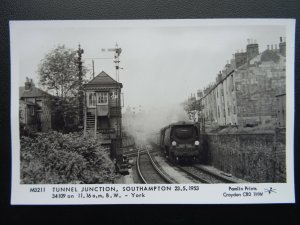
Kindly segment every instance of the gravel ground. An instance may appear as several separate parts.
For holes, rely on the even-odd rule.
[[[134,158],[134,165],[132,167],[132,174],[133,182],[137,184],[142,184],[142,182],[137,172],[136,163],[136,158]]]
[[[148,155],[146,154],[142,155],[140,155],[140,169],[142,174],[144,178],[147,182],[149,184],[163,184],[167,182],[158,174],[158,173],[153,166]]]
[[[230,174],[230,175],[216,168],[208,165],[201,165],[198,164],[194,166],[201,168],[202,169],[218,175],[230,180],[235,183],[249,183],[248,181],[238,178]],[[226,177],[225,173],[226,174],[228,175]]]
[[[135,183],[133,177],[133,173],[132,169],[133,171],[132,167],[130,170],[129,168],[129,174],[124,176],[122,175],[117,179],[115,180],[115,184],[133,184]]]
[[[155,160],[160,168],[162,170],[167,174],[173,179],[177,181],[179,184],[183,184],[198,183],[196,180],[190,177],[186,174],[175,167],[171,167],[166,161],[166,159],[165,159],[160,156],[153,156]]]
[[[217,178],[207,173],[192,166],[181,166],[181,168],[189,172],[190,173],[194,174],[194,175],[199,177],[200,184],[201,183],[212,183],[210,184],[219,183],[225,183],[224,181]]]
[[[196,179],[192,178],[184,172],[179,169],[175,167],[171,167],[167,161],[166,163],[166,159],[158,155],[152,154],[154,155],[152,155],[158,166],[163,172],[167,174],[174,180],[181,184],[198,183],[199,183]],[[115,181],[116,184],[141,184],[141,181],[136,171],[136,166],[135,164],[136,158],[133,158],[134,164],[130,170],[129,168],[129,175],[123,176],[121,176],[117,179]],[[211,166],[206,165],[202,165],[196,164],[196,166],[198,166],[204,169],[212,172],[216,174],[222,174],[223,172]],[[247,183],[247,181],[231,176],[233,177],[226,177],[237,183]],[[214,183],[218,183],[220,182],[216,182]]]

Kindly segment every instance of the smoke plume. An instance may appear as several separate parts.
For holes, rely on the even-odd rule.
[[[127,134],[133,136],[136,144],[148,144],[151,142],[157,142],[159,132],[161,128],[170,124],[170,123],[174,123],[180,121],[189,121],[187,114],[184,110],[182,105],[174,105],[166,107],[153,107],[147,110],[131,108],[128,107],[123,115],[122,122],[123,120],[123,129]]]

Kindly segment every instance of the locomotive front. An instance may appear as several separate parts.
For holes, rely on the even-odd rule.
[[[198,128],[194,124],[180,123],[175,124],[171,124],[168,128],[164,130],[164,139],[163,144],[164,142],[165,155],[172,161],[196,161],[198,158],[200,150],[200,145]]]

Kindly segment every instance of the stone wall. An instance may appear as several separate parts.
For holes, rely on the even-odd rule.
[[[276,98],[277,92],[281,93],[285,93],[285,63],[283,58],[278,62],[262,62],[237,70],[235,74],[236,86],[236,97],[238,124],[243,126],[249,124],[263,124],[274,123],[276,118],[277,105]]]
[[[231,174],[237,177],[248,181],[261,183],[266,182],[286,182],[285,143],[285,130],[276,130],[276,133],[260,134],[206,134],[202,136],[206,141],[206,147],[208,151],[208,163],[217,168],[223,171]]]

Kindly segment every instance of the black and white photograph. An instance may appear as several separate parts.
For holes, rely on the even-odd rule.
[[[293,154],[294,114],[294,77],[295,19],[188,19],[184,20],[172,20],[32,21],[10,21],[11,67],[12,183],[12,204],[99,204],[184,203],[281,203],[294,202],[294,158]]]

